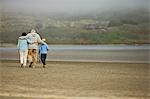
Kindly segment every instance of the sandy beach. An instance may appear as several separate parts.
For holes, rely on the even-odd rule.
[[[41,99],[45,98],[50,99],[146,99],[150,98],[149,90],[150,92],[149,83],[150,80],[149,75],[149,64],[145,64],[123,63],[117,63],[89,62],[59,62],[51,61],[47,63],[47,68],[42,68],[41,63],[37,64],[35,68],[20,68],[18,61],[0,61],[0,73],[1,71],[0,78],[0,98],[3,99]]]

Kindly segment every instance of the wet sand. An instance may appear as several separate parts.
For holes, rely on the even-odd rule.
[[[149,71],[150,69],[150,65],[145,63],[145,64],[141,63],[135,64],[137,63],[116,63],[94,62],[59,62],[51,61],[47,63],[47,68],[42,68],[42,64],[37,64],[35,68],[20,68],[18,61],[0,61],[0,99],[33,99],[31,98],[39,99],[47,98],[48,99],[146,99],[150,98],[150,93],[149,95],[150,90],[149,86],[150,80],[150,75]]]

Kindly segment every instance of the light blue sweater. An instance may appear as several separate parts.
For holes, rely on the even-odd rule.
[[[47,44],[45,42],[44,44],[40,44],[39,49],[39,54],[47,54],[47,52],[49,49]]]
[[[27,39],[23,36],[21,36],[20,38],[19,36],[17,47],[19,51],[24,51],[28,50],[28,43]]]

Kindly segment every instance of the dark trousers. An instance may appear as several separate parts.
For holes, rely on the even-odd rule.
[[[46,60],[47,54],[41,54],[41,60],[44,66],[45,64],[46,66]]]

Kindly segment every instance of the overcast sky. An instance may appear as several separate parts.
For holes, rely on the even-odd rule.
[[[76,13],[81,12],[79,13],[85,12],[96,11],[94,10],[103,11],[113,9],[133,8],[138,7],[148,7],[148,3],[150,0],[0,0],[0,2],[2,5],[2,9],[5,10],[19,11],[23,11],[46,12],[61,12]]]

